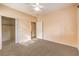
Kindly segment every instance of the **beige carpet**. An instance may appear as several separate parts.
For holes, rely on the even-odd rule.
[[[60,44],[57,43],[44,40],[38,39],[39,40],[35,40],[27,42],[23,44],[16,44],[12,43],[12,42],[8,44],[7,42],[6,46],[5,44],[2,50],[0,50],[0,55],[3,56],[77,56],[78,55],[78,51],[77,48],[72,47]]]

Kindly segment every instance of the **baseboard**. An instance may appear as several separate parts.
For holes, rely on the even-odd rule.
[[[74,46],[67,44],[55,41],[48,40],[48,41],[53,42],[64,45],[75,48],[79,49],[78,48],[77,46]],[[43,40],[45,40],[44,38]],[[38,37],[38,39],[39,39],[39,38]]]

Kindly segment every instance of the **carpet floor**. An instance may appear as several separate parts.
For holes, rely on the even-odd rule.
[[[68,46],[61,44],[53,42],[52,42],[45,40],[37,39],[39,40],[32,40],[28,42],[21,44],[16,44],[12,43],[12,42],[8,44],[8,43],[5,45],[4,45],[2,50],[0,50],[0,56],[78,56],[78,49],[70,46]]]

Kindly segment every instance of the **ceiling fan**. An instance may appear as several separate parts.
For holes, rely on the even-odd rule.
[[[40,11],[42,7],[43,9],[43,6],[38,3],[36,3],[31,6],[33,6],[35,11]]]

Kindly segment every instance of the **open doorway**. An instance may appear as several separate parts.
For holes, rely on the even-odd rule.
[[[36,22],[31,22],[31,39],[37,38],[36,37]]]
[[[10,45],[11,43],[15,43],[15,19],[13,18],[3,16],[1,17],[2,21],[2,47],[3,49],[6,45]]]

